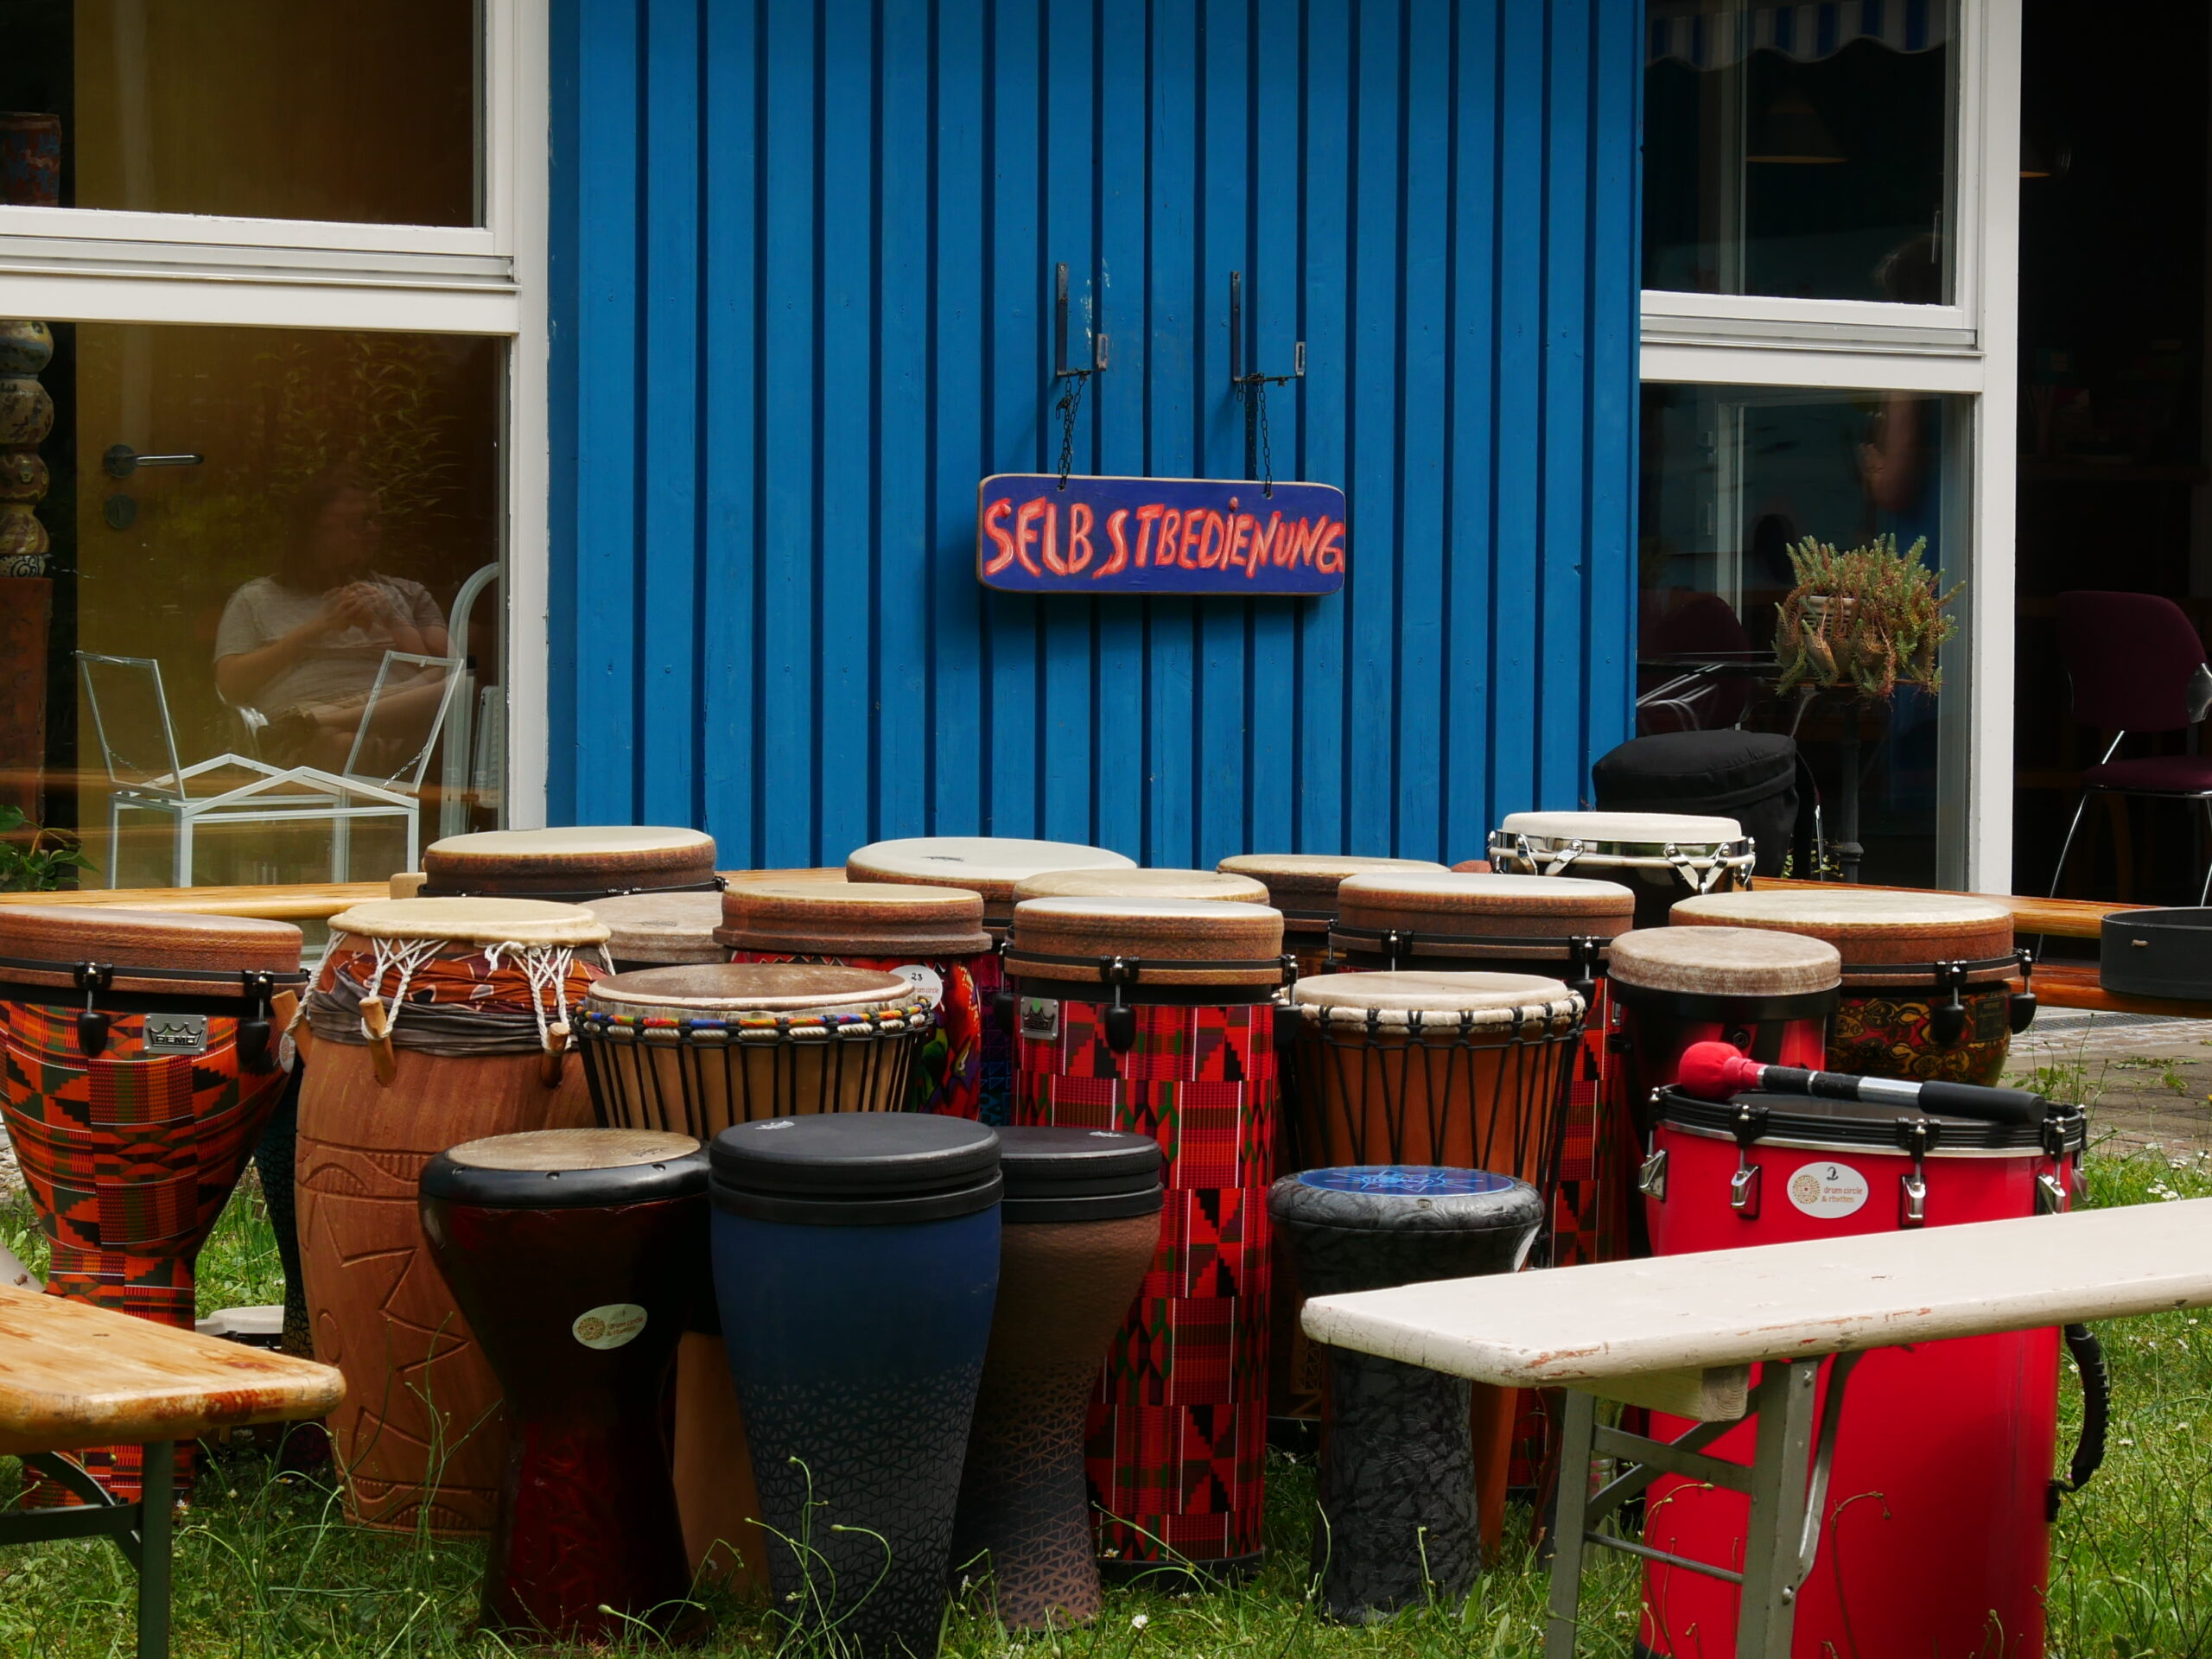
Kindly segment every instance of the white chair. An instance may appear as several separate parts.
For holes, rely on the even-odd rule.
[[[333,880],[347,880],[351,824],[358,818],[399,818],[405,823],[408,868],[414,867],[418,842],[418,805],[410,791],[418,785],[456,678],[448,660],[388,652],[364,710],[345,776],[308,766],[279,768],[253,757],[226,753],[185,767],[181,765],[157,660],[78,652],[80,678],[110,781],[108,887],[118,887],[121,819],[126,810],[167,816],[175,822],[173,886],[190,887],[195,831],[203,823],[329,822],[333,826]],[[363,746],[378,726],[378,702],[387,695],[396,660],[414,673],[430,666],[444,670],[445,695],[416,753],[401,768],[363,767]]]
[[[447,646],[456,662],[463,664],[456,677],[461,683],[449,708],[441,782],[440,828],[442,836],[456,836],[471,829],[473,808],[496,800],[504,749],[504,687],[476,688],[473,672],[467,668],[468,633],[474,604],[485,589],[501,576],[501,567],[495,562],[479,568],[461,586],[449,609]]]

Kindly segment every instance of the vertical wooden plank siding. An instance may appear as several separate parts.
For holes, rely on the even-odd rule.
[[[1098,841],[1155,864],[1202,863],[1248,849],[1468,857],[1503,811],[1580,803],[1589,760],[1627,734],[1632,673],[1638,3],[1621,0],[554,0],[552,822],[689,821],[716,835],[727,865],[832,862],[861,841],[891,836],[990,833]],[[1343,483],[1350,494],[1351,578],[1341,595],[1313,600],[1041,600],[983,591],[972,574],[976,480],[1059,463],[1052,277],[1070,269],[1071,362],[1104,329],[1111,363],[1084,387],[1071,460],[1080,472],[1257,477],[1257,410],[1230,386],[1229,271],[1244,273],[1247,365],[1278,373],[1303,340],[1307,376],[1266,394],[1274,472]]]

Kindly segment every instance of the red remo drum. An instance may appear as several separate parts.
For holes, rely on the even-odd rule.
[[[1868,1351],[1848,1377],[1815,1562],[1798,1597],[1793,1659],[1918,1655],[2041,1659],[2060,1332],[2046,1329]],[[2003,1122],[1923,1115],[1888,1104],[1751,1093],[1713,1104],[1670,1089],[1661,1093],[1646,1182],[1652,1243],[1661,1255],[2058,1212],[2067,1207],[2083,1120],[2015,1093],[2018,1113]],[[1647,1567],[1640,1652],[1730,1659],[1739,1599],[1735,1585],[1655,1562]],[[1644,1543],[1731,1568],[1743,1562],[1749,1500],[1741,1493],[1664,1476],[1649,1489]],[[1725,1433],[1709,1450],[1749,1463],[1755,1427],[1745,1423]],[[1655,1414],[1653,1433],[1671,1438],[1691,1425]]]

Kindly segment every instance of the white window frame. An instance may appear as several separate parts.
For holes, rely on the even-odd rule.
[[[1931,307],[1645,290],[1642,296],[1641,377],[1643,381],[1949,393],[1970,399],[1972,438],[1961,480],[1971,543],[1966,637],[1971,650],[1946,668],[1946,696],[1966,695],[1968,710],[1941,764],[1963,767],[1966,783],[1937,826],[1941,884],[1997,893],[2012,891],[2015,525],[2020,0],[1960,0],[1955,125],[1953,302]]]
[[[504,551],[507,718],[505,821],[519,828],[544,823],[548,730],[549,327],[547,263],[550,205],[550,19],[543,0],[480,0],[483,226],[444,227],[0,206],[0,315],[72,322],[235,326],[475,334],[507,339]]]

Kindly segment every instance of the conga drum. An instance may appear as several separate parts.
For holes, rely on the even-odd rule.
[[[1001,1182],[996,1132],[974,1122],[930,1115],[839,1113],[767,1120],[728,1129],[712,1143],[712,1258],[715,1292],[732,1374],[748,1432],[776,1601],[823,1650],[880,1659],[932,1659],[947,1602],[951,1529],[999,1281]]]
[[[1358,1624],[1433,1603],[1450,1611],[1471,1590],[1482,1560],[1469,1382],[1434,1371],[1333,1346],[1325,1350],[1331,1380],[1319,1458],[1319,1507],[1311,1559],[1330,1617]],[[1388,1166],[1318,1169],[1281,1177],[1270,1191],[1270,1216],[1310,1293],[1323,1296],[1518,1270],[1545,1222],[1543,1200],[1533,1186],[1507,1176],[1472,1169]]]
[[[678,1338],[707,1278],[707,1161],[703,1147],[690,1136],[646,1131],[580,1128],[518,1133],[463,1143],[431,1159],[421,1175],[420,1219],[432,1254],[502,1389],[508,1440],[482,1595],[485,1624],[529,1638],[603,1643],[631,1635],[639,1624],[666,1630],[684,1610],[692,1579],[677,1510],[662,1411]]]
[[[712,891],[670,891],[630,893],[591,899],[585,906],[610,930],[606,952],[614,971],[624,972],[655,967],[718,963],[728,960],[728,953],[715,937],[722,916],[722,895]]]
[[[1664,925],[1671,906],[1682,898],[1747,888],[1756,864],[1753,844],[1733,818],[1663,813],[1539,811],[1510,814],[1488,840],[1488,860],[1498,873],[1548,876],[1568,874],[1618,882],[1637,895],[1636,925],[1641,929]]]
[[[1009,1630],[1064,1629],[1096,1617],[1102,1600],[1084,1473],[1084,1420],[1109,1342],[1124,1320],[1156,1253],[1163,1202],[1160,1146],[1153,1137],[1099,1129],[1018,1127],[1000,1130],[1002,1179],[1000,1280],[989,1344],[963,1472],[950,1560],[955,1574],[991,1578],[997,1619]]]
[[[983,923],[995,945],[1003,943],[1014,913],[1014,886],[1026,877],[1056,870],[1135,868],[1133,860],[1103,849],[1072,843],[1001,837],[918,837],[876,842],[859,849],[847,858],[847,872],[852,882],[951,887],[977,893],[984,901]],[[995,1126],[1011,1122],[1015,1048],[1011,1033],[999,1018],[986,1017],[983,1022],[977,1116]],[[979,987],[987,1016],[1001,1003],[1003,985],[996,963],[979,971]]]
[[[1223,858],[1217,868],[1223,872],[1249,876],[1262,882],[1269,891],[1268,901],[1284,916],[1285,948],[1295,957],[1301,978],[1337,970],[1330,954],[1329,932],[1337,915],[1336,899],[1340,882],[1351,876],[1375,874],[1445,873],[1445,865],[1422,860],[1294,854],[1244,854]]]
[[[1841,953],[1841,993],[1827,1035],[1827,1065],[1833,1070],[1864,1075],[1994,1085],[2002,1077],[2012,1033],[2026,1028],[2036,1005],[2027,988],[2027,958],[2015,946],[2012,915],[2005,906],[1970,896],[1834,886],[1817,890],[1777,889],[1711,895],[1676,906],[1674,919],[1681,925],[1778,930],[1825,940]]]
[[[302,985],[300,930],[288,924],[129,909],[28,905],[0,906],[0,1046],[4,1048],[4,1115],[21,1172],[51,1252],[45,1291],[188,1330],[195,1324],[194,1262],[285,1088],[289,1053],[271,1004],[281,995],[289,1005]],[[137,1502],[141,1491],[143,1448],[117,1446],[79,1452],[76,1458],[119,1502]],[[190,1494],[190,1446],[178,1446],[175,1490],[181,1501]],[[60,1490],[35,1491],[34,1503],[74,1503]]]
[[[2041,1659],[2061,1333],[2047,1329],[1872,1350],[1856,1356],[1843,1395],[1815,1560],[1797,1596],[1792,1655],[1988,1655],[1993,1659]],[[1658,1255],[1832,1238],[1924,1225],[2031,1217],[2066,1209],[2083,1128],[2080,1113],[2005,1090],[1986,1119],[1926,1114],[1892,1104],[1748,1093],[1713,1103],[1670,1088],[1659,1096],[1647,1210]],[[1734,1654],[1738,1588],[1706,1575],[1654,1562],[1646,1567],[1640,1652],[1722,1659]],[[1698,1481],[1662,1475],[1646,1501],[1644,1544],[1730,1567],[1745,1560],[1747,1497]],[[1756,1428],[1734,1427],[1709,1446],[1711,1454],[1749,1463]],[[1670,1439],[1692,1425],[1655,1414],[1653,1435]],[[1837,1362],[1821,1366],[1826,1388]]]
[[[1051,898],[1020,902],[1005,958],[1018,1003],[1017,1122],[1139,1133],[1157,1139],[1166,1160],[1167,1197],[1158,1253],[1141,1295],[1116,1337],[1090,1414],[1088,1471],[1103,1557],[1123,1568],[1186,1562],[1204,1571],[1239,1571],[1257,1564],[1262,1548],[1270,1265],[1265,1193],[1273,1173],[1278,1078],[1274,997],[1291,970],[1281,953],[1281,918],[1269,907],[1224,901]]]
[[[736,962],[828,964],[900,975],[922,988],[936,1001],[936,1028],[915,1054],[909,1109],[972,1118],[981,1116],[985,1043],[1001,980],[995,944],[982,925],[983,899],[963,888],[810,880],[734,883],[721,896],[721,918],[715,937],[728,959]]]
[[[604,944],[607,928],[578,906],[531,900],[448,898],[370,901],[332,918],[332,943],[307,1001],[315,1046],[301,1093],[296,1188],[301,1243],[316,1357],[345,1373],[347,1396],[329,1420],[351,1517],[369,1527],[477,1533],[492,1527],[506,1448],[499,1386],[448,1288],[425,1252],[417,1204],[422,1170],[436,1154],[463,1141],[524,1130],[588,1125],[591,1098],[580,1065],[563,1060],[565,1007],[581,998],[596,970],[577,957]]]
[[[470,833],[435,841],[424,850],[423,896],[504,896],[581,904],[623,893],[646,892],[718,892],[715,842],[703,832],[683,828],[645,826],[571,826]]]
[[[705,1141],[736,1123],[823,1112],[898,1112],[908,1103],[917,1050],[934,1027],[935,1010],[924,991],[899,975],[823,965],[726,963],[658,969],[613,976],[593,985],[576,1014],[576,1033],[599,1122],[613,1127],[684,1133]],[[694,1567],[746,1586],[763,1585],[768,1548],[728,1364],[710,1302],[702,1306],[679,1346],[674,1431],[677,1491],[686,1543]]]

